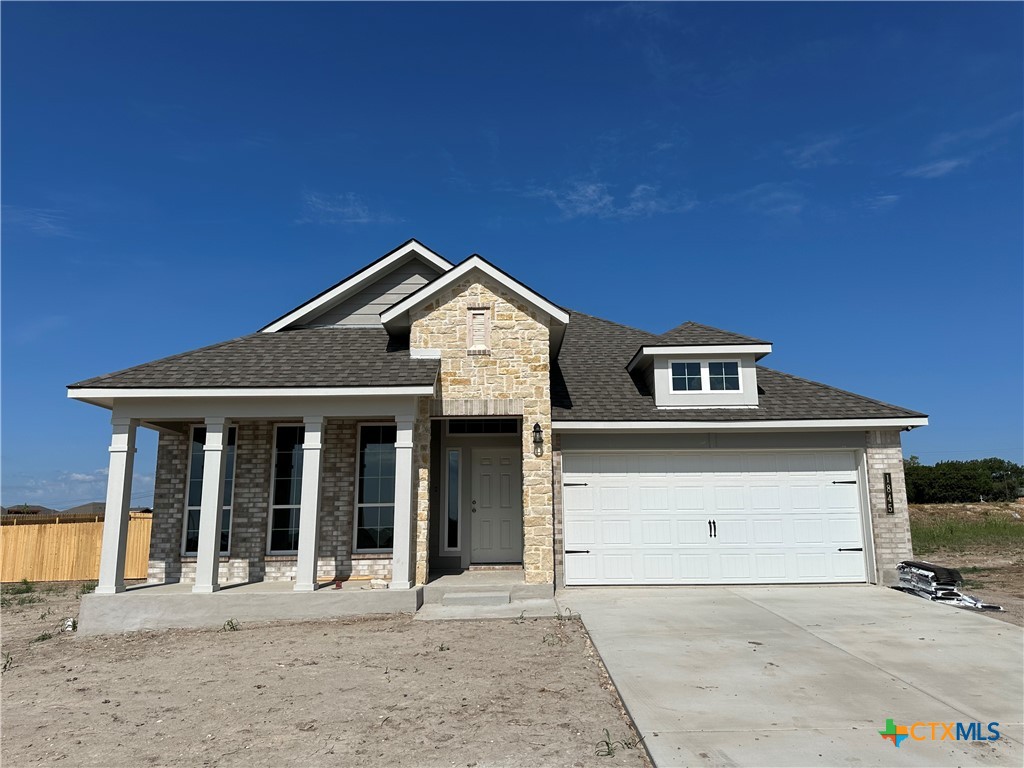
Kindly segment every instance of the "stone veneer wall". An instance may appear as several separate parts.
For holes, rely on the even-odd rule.
[[[237,421],[236,458],[230,556],[220,561],[220,583],[254,581],[286,581],[295,579],[296,555],[266,555],[274,424],[267,422]],[[356,421],[331,419],[326,422],[323,443],[318,574],[321,579],[356,577],[391,579],[391,556],[387,554],[352,554],[352,547],[356,460]],[[158,450],[149,572],[149,582],[181,581],[190,582],[195,579],[195,557],[181,557],[189,442],[188,431],[183,434],[160,434]]]
[[[560,589],[565,587],[564,522],[563,493],[563,457],[561,447],[561,435],[554,435],[552,443],[552,493],[554,514],[553,543],[553,554],[556,579],[556,588]]]
[[[549,330],[546,317],[487,277],[469,275],[411,314],[410,348],[440,350],[441,362],[438,399],[472,401],[480,404],[480,414],[508,412],[506,401],[520,400],[522,417],[523,523],[523,564],[527,583],[554,583],[550,383],[549,378]],[[417,582],[425,581],[429,508],[424,471],[420,468],[417,507]],[[489,352],[485,354],[468,350],[468,311],[481,306],[491,309]],[[544,455],[537,457],[533,454],[532,427],[539,422],[545,441]],[[429,460],[429,428],[417,431],[416,443]]]
[[[890,585],[897,581],[895,566],[899,561],[913,558],[908,505],[904,473],[900,431],[871,431],[867,432],[866,453],[869,504],[873,531],[876,571],[876,578],[879,584]],[[887,514],[883,472],[891,473],[895,514]]]
[[[413,432],[413,479],[414,485],[411,503],[415,514],[414,543],[415,585],[426,584],[429,574],[430,486],[430,455],[431,439],[430,398],[418,398],[417,414]]]

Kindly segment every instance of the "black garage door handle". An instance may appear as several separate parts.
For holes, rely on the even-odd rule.
[[[864,548],[839,548],[838,551],[841,552],[862,552]]]
[[[589,554],[591,550],[565,550],[565,554]]]

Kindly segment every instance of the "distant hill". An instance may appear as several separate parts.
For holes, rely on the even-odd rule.
[[[79,505],[68,509],[63,510],[63,514],[88,515],[94,515],[103,516],[105,511],[105,503],[97,501]]]
[[[55,514],[59,511],[39,505],[22,504],[0,509],[4,515],[50,515]]]

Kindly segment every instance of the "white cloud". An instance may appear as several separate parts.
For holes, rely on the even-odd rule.
[[[928,149],[933,154],[939,154],[954,149],[986,140],[1011,129],[1021,120],[1022,111],[1017,111],[984,125],[953,132],[945,132],[937,136],[930,144]]]
[[[799,216],[808,202],[799,185],[793,182],[767,182],[759,184],[737,193],[724,197],[727,202],[736,202],[744,205],[751,211],[765,215],[778,216]]]
[[[354,225],[392,223],[400,220],[383,211],[375,211],[359,196],[353,193],[345,193],[329,195],[308,192],[303,195],[303,214],[296,223],[337,224]]]
[[[902,196],[895,194],[878,194],[870,196],[863,201],[863,206],[872,210],[880,211],[889,209],[898,203]]]
[[[526,196],[548,200],[557,207],[565,219],[592,217],[608,219],[621,219],[644,218],[659,214],[679,213],[689,211],[697,205],[696,201],[687,196],[672,194],[662,195],[657,186],[648,184],[637,184],[623,197],[617,198],[609,185],[601,182],[573,182],[559,189],[543,188],[528,190]]]
[[[89,471],[63,471],[42,476],[26,474],[5,477],[3,487],[3,506],[12,506],[23,503],[40,505],[55,509],[62,510],[92,501],[104,501],[106,493],[108,471],[106,467]],[[135,473],[133,477],[133,489],[131,506],[152,505],[154,478],[153,474]]]
[[[964,157],[953,158],[926,163],[911,169],[905,171],[903,175],[911,177],[930,179],[939,178],[946,175],[959,168],[968,166],[971,162],[970,158]]]
[[[802,169],[808,169],[838,164],[840,160],[835,153],[836,148],[844,141],[840,136],[831,136],[814,140],[802,145],[785,150],[785,153],[793,166]]]
[[[50,209],[3,205],[2,212],[4,225],[23,229],[43,237],[73,237],[66,225],[67,218],[66,213],[58,209]]]

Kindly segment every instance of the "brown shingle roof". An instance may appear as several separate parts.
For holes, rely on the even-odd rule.
[[[410,359],[407,347],[389,342],[389,336],[383,328],[355,328],[324,327],[281,331],[276,333],[256,333],[72,384],[71,388],[232,388],[432,386],[439,369],[439,360]]]
[[[923,414],[763,367],[758,366],[759,406],[753,409],[657,409],[653,397],[640,378],[633,378],[625,366],[639,346],[654,344],[661,337],[574,311],[558,359],[552,367],[552,418],[557,421],[747,421],[919,417]],[[754,340],[747,340],[741,343],[761,343]]]

